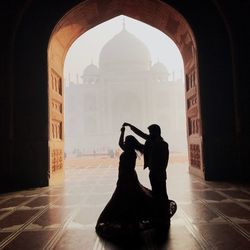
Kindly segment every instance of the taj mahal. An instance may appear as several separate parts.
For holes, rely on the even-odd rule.
[[[92,152],[106,152],[110,150],[116,150],[118,146],[119,134],[122,123],[126,121],[135,125],[143,131],[148,132],[147,127],[154,122],[161,126],[163,138],[169,143],[170,151],[175,152],[186,152],[186,129],[185,106],[185,93],[183,77],[176,78],[174,72],[170,73],[164,64],[159,61],[152,63],[150,52],[146,45],[133,34],[128,31],[124,25],[121,31],[104,45],[99,56],[99,66],[92,63],[85,68],[82,75],[74,82],[69,79],[65,80],[65,151],[67,154],[79,152],[88,154]]]

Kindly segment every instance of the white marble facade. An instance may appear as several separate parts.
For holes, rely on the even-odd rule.
[[[146,132],[149,125],[153,123],[157,123],[161,126],[164,139],[169,143],[171,151],[178,152],[186,152],[186,129],[185,106],[185,98],[184,83],[183,79],[175,79],[173,72],[169,73],[165,65],[158,61],[152,65],[149,49],[136,36],[132,34],[124,28],[109,41],[103,47],[99,56],[99,65],[90,64],[84,70],[82,76],[74,82],[66,80],[65,85],[65,149],[66,153],[79,152],[83,153],[104,152],[110,149],[116,150],[121,125],[124,121],[129,122]]]

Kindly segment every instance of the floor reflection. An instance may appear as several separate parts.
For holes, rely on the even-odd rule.
[[[156,241],[151,231],[144,235],[144,245],[136,245],[129,241],[129,248],[104,241],[96,235],[94,229],[96,221],[100,213],[110,198],[115,188],[118,171],[118,159],[105,157],[69,159],[66,160],[66,175],[64,184],[60,186],[35,189],[0,195],[0,249],[86,249],[105,249],[109,250],[122,249],[223,249],[250,249],[250,185],[244,185],[227,183],[207,182],[188,174],[186,158],[182,156],[172,155],[168,169],[168,189],[169,197],[177,202],[178,208],[177,212],[172,219],[167,239],[160,241]],[[142,161],[139,161],[136,169],[141,182],[145,186],[150,187],[147,170],[143,170]]]

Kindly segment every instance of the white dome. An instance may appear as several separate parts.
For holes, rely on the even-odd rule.
[[[112,38],[112,39],[105,44],[101,51],[99,59],[100,70],[103,71],[144,71],[150,69],[151,62],[151,58],[150,53],[148,49],[143,42],[139,40],[136,36],[130,33],[123,27],[123,30]]]
[[[87,66],[84,70],[84,71],[83,75],[86,76],[93,76],[98,75],[99,71],[97,66],[92,63],[91,64]]]
[[[153,77],[156,81],[156,82],[161,83],[169,82],[168,81],[169,74],[166,67],[163,63],[158,62],[156,63],[152,66],[151,70]]]
[[[152,66],[151,71],[156,74],[164,74],[168,75],[169,74],[166,67],[163,63],[159,62],[156,63]]]

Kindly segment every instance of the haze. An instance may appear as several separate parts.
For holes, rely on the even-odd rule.
[[[65,89],[65,150],[67,154],[86,154],[116,152],[121,124],[125,121],[131,122],[147,133],[147,127],[152,123],[158,123],[162,128],[162,134],[165,140],[169,142],[171,151],[178,152],[186,152],[186,131],[183,65],[182,58],[178,49],[171,39],[157,29],[128,17],[119,16],[97,26],[86,32],[74,42],[67,54],[64,67]],[[127,134],[132,132],[128,130]]]

